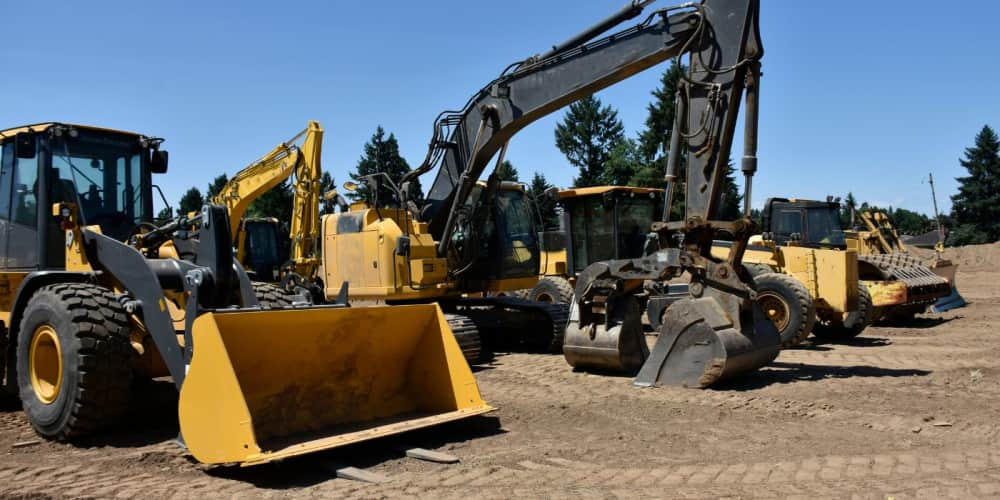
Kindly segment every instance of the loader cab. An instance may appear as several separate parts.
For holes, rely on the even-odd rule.
[[[482,284],[481,288],[496,288],[496,281],[530,278],[536,278],[539,272],[540,255],[539,244],[531,206],[523,184],[512,182],[501,182],[493,199],[491,207],[484,206],[491,200],[483,195],[487,189],[486,183],[476,184],[469,202],[482,218],[482,229],[472,266],[463,276],[473,288],[478,283]]]
[[[64,233],[51,213],[51,205],[61,202],[73,203],[78,207],[82,225],[99,225],[105,235],[124,241],[141,223],[152,221],[152,171],[166,172],[166,153],[158,150],[159,140],[132,133],[75,125],[49,123],[0,131],[0,247],[3,253],[3,269],[59,269],[65,266]]]
[[[243,265],[248,271],[252,271],[256,280],[267,282],[277,281],[278,271],[281,265],[289,260],[290,246],[290,241],[287,235],[287,229],[282,231],[278,220],[274,218],[245,218],[241,223],[240,237],[244,238],[245,250]]]
[[[655,221],[659,220],[663,205],[663,190],[659,189],[612,186],[565,190],[559,193],[559,201],[563,208],[562,227],[566,234],[567,248],[567,266],[570,274],[575,275],[594,262],[643,257],[646,237]]]
[[[777,245],[798,245],[819,248],[846,248],[845,231],[841,228],[839,203],[808,200],[773,198],[766,202],[763,214],[763,230]]]

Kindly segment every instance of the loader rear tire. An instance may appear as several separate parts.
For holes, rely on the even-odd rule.
[[[87,435],[111,426],[127,411],[135,353],[129,339],[130,328],[128,315],[111,290],[91,284],[65,283],[43,287],[34,294],[25,308],[17,339],[17,374],[20,398],[27,417],[36,432],[43,437],[64,441]]]
[[[769,273],[773,273],[774,271],[771,267],[765,264],[759,263],[743,263],[743,265],[746,270],[751,277],[756,277],[765,274]]]
[[[252,283],[256,297],[261,308],[266,309],[287,307],[292,305],[292,300],[288,293],[276,286],[267,283],[257,282]]]
[[[572,302],[574,293],[574,289],[567,279],[557,276],[545,276],[538,281],[528,294],[528,300],[558,304],[568,304]]]
[[[785,274],[771,272],[758,275],[754,279],[758,303],[777,328],[781,338],[781,346],[785,348],[792,347],[804,341],[812,331],[816,320],[815,306],[811,296],[803,284],[793,277]]]
[[[873,322],[875,310],[872,303],[872,298],[865,284],[859,284],[859,294],[857,310],[844,314],[842,318],[834,318],[830,320],[817,322],[814,331],[816,337],[825,341],[843,341],[857,337]]]

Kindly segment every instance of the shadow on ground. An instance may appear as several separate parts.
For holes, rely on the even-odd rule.
[[[434,427],[364,442],[331,450],[289,459],[284,461],[245,468],[236,466],[214,467],[207,470],[208,474],[221,478],[249,482],[260,488],[275,489],[285,489],[307,487],[335,478],[337,469],[344,467],[370,468],[384,462],[404,458],[406,449],[415,448],[438,449],[454,443],[505,433],[497,417],[489,416],[479,416]]]
[[[828,379],[839,379],[859,377],[872,378],[887,378],[925,376],[929,375],[931,371],[916,369],[894,369],[871,366],[843,366],[815,365],[800,363],[791,363],[776,361],[768,365],[762,369],[729,382],[722,383],[713,388],[717,390],[750,390],[763,388],[775,384],[784,384],[808,381],[816,381]]]

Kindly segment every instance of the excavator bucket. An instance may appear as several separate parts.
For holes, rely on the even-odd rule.
[[[706,297],[675,302],[668,308],[655,345],[639,372],[634,382],[635,386],[650,387],[660,385],[671,385],[695,388],[705,388],[717,383],[758,369],[776,359],[780,346],[780,337],[772,322],[767,319],[758,304],[753,304],[752,324],[744,324],[742,331],[737,329],[722,307],[712,298]]]
[[[474,377],[437,304],[346,308],[302,308],[261,311],[220,311],[204,314],[195,320],[192,332],[194,355],[180,392],[179,413],[181,436],[192,455],[202,463],[254,465],[368,440],[474,416],[494,410],[482,400]]]

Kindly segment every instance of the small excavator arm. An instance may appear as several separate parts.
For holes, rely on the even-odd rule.
[[[214,204],[226,206],[229,212],[230,228],[237,245],[237,258],[242,262],[246,253],[245,238],[239,233],[240,225],[252,202],[290,177],[295,176],[292,218],[290,226],[291,256],[295,266],[295,272],[302,276],[312,276],[319,263],[313,252],[314,244],[318,237],[319,203],[321,174],[321,158],[323,129],[317,121],[309,121],[307,128],[288,141],[280,144],[269,153],[237,173],[210,202]],[[304,137],[301,147],[296,143]]]

